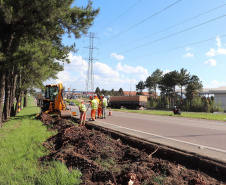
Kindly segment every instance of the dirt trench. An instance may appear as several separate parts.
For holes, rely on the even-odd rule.
[[[58,130],[58,134],[51,137],[44,143],[45,147],[50,150],[50,154],[41,158],[40,161],[58,160],[64,162],[67,166],[69,170],[77,168],[82,171],[82,176],[83,184],[94,185],[107,185],[116,184],[124,185],[131,184],[135,185],[148,184],[152,185],[163,184],[182,185],[180,184],[197,185],[222,184],[226,184],[226,178],[224,174],[226,174],[225,165],[220,164],[190,154],[186,154],[181,151],[177,151],[162,146],[158,146],[121,133],[116,132],[96,126],[93,124],[89,124],[85,127],[76,126],[77,120],[67,120],[45,114],[42,114],[36,118],[40,119],[44,124],[48,126],[49,130]],[[205,170],[199,170],[203,168]]]

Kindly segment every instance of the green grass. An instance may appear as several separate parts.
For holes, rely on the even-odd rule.
[[[38,161],[39,158],[48,154],[47,149],[43,145],[43,143],[47,138],[56,133],[47,131],[46,126],[43,126],[41,121],[34,119],[36,114],[40,112],[40,108],[37,107],[34,102],[32,97],[29,97],[28,101],[28,107],[22,109],[22,110],[17,117],[13,118],[9,121],[4,123],[2,128],[0,128],[0,184],[3,185],[14,184],[18,185],[25,184],[80,184],[81,182],[80,178],[82,174],[77,170],[73,170],[69,172],[66,166],[59,162],[54,161],[43,164]]]
[[[81,102],[75,99],[67,99],[66,101],[69,105],[70,102],[74,102],[77,107],[80,103]]]
[[[182,112],[181,115],[174,115],[172,111],[168,111],[152,110],[136,110],[118,109],[113,109],[111,110],[125,112],[136,113],[145,114],[160,115],[167,116],[184,117],[193,118],[202,119],[215,120],[222,121],[226,121],[226,114],[222,113],[217,114],[213,113],[204,113],[186,112]]]

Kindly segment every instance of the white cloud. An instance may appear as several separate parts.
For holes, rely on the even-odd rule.
[[[95,82],[94,81],[95,87],[100,87],[98,88],[103,89],[111,90],[113,87],[115,90],[119,90],[119,88],[124,88],[122,89],[126,91],[130,90],[131,81],[131,77],[126,77],[127,74],[133,74],[132,85],[132,90],[135,90],[135,86],[138,82],[136,81],[145,80],[146,80],[147,76],[144,76],[148,73],[144,70],[140,70],[138,69],[137,71],[133,70],[133,73],[127,73],[127,70],[126,73],[123,69],[124,66],[123,65],[122,67],[120,62],[116,67],[116,70],[113,69],[106,64],[98,62],[97,61],[94,65],[94,70],[95,78],[94,76]],[[129,66],[127,66],[127,69],[131,67]],[[143,72],[144,72],[144,74],[140,74]],[[117,70],[120,69],[122,70]],[[120,71],[120,75],[119,73]]]
[[[81,79],[84,77],[81,76],[80,78],[73,76],[72,75],[70,72],[66,71],[62,71],[57,74],[58,79],[50,79],[44,82],[45,85],[50,84],[57,84],[62,83],[64,87],[69,88],[71,86],[72,88],[76,88],[75,83],[79,82],[78,81],[82,82],[81,81],[85,82],[85,79]]]
[[[117,90],[121,88],[126,91],[130,90],[130,86],[132,85],[132,90],[135,91],[135,85],[141,80],[145,80],[149,75],[148,70],[140,66],[133,67],[128,65],[122,65],[121,63],[117,64],[116,69],[111,67],[106,64],[98,62],[93,63],[94,85],[94,91],[97,86],[101,89],[111,90],[113,88]],[[88,62],[84,60],[81,56],[77,56],[74,54],[70,53],[69,58],[72,62],[69,64],[64,64],[64,71],[59,72],[57,75],[58,79],[51,79],[45,82],[45,84],[55,84],[62,83],[67,90],[68,88],[85,91],[86,87],[87,72],[88,66]]]
[[[209,66],[216,66],[217,62],[217,61],[213,59],[210,59],[206,61],[203,63]]]
[[[210,57],[212,57],[218,55],[226,55],[226,49],[222,48],[219,48],[215,50],[216,49],[211,48],[210,51],[209,51],[205,54]]]
[[[111,58],[114,58],[118,60],[123,60],[124,58],[124,56],[120,55],[115,54],[117,53],[112,53],[111,56]]]
[[[71,61],[70,62],[69,64],[65,63],[64,65],[64,69],[67,71],[79,72],[84,71],[82,72],[87,71],[88,67],[88,62],[83,59],[82,56],[78,56],[74,55],[71,53],[69,53],[69,57],[67,58]]]
[[[164,72],[163,70],[163,75],[164,75],[170,72],[170,70],[165,70]]]
[[[217,38],[216,36],[216,44],[218,48],[216,49],[211,48],[210,51],[209,51],[205,54],[209,57],[212,57],[218,55],[226,55],[226,49],[225,48],[221,48],[222,45],[221,42],[219,35]]]
[[[128,74],[128,73],[139,74],[148,74],[147,69],[146,69],[141,66],[139,66],[133,67],[125,64],[123,67],[120,61],[116,67],[116,68],[118,71],[122,71]]]
[[[205,54],[210,57],[212,57],[216,55],[215,53],[216,53],[214,49],[212,48],[211,47],[210,51],[209,51]]]
[[[214,80],[209,83],[207,84],[209,85],[204,85],[204,88],[216,88],[226,86],[226,82],[220,82],[216,80]]]
[[[105,78],[109,78],[109,79],[121,77],[120,76],[118,72],[114,70],[106,64],[98,62],[95,62],[93,68],[95,76],[96,75],[101,76]]]
[[[190,53],[188,53],[184,55],[183,54],[183,58],[193,58],[194,56],[194,54]]]
[[[127,65],[126,64],[122,66],[122,65],[120,61],[116,67],[117,71],[121,71],[128,74],[148,74],[148,73],[147,69],[143,68],[142,66],[138,66],[134,67]]]
[[[106,27],[107,31],[112,31],[112,28],[107,28]]]
[[[219,47],[221,47],[221,41],[219,35],[216,39],[216,45]]]
[[[138,80],[144,80],[142,81],[146,80],[146,79],[149,75],[148,71],[146,71],[148,70],[142,67],[143,66],[138,66],[134,67],[127,65],[122,65],[120,61],[116,67],[116,70],[119,71],[124,72],[122,73],[130,74],[134,76],[134,75],[138,78],[140,79]]]

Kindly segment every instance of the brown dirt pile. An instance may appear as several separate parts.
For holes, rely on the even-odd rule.
[[[57,117],[53,118],[47,114],[42,114],[37,118],[42,120],[47,125],[52,125],[51,129],[56,129],[59,131],[57,135],[50,137],[44,144],[50,151],[49,155],[42,158],[41,160],[59,160],[65,163],[69,169],[78,168],[83,174],[82,179],[84,184],[92,185],[93,184],[118,184],[127,185],[129,181],[134,183],[132,185],[149,184],[168,184],[179,185],[183,184],[196,185],[221,184],[216,180],[200,172],[188,169],[178,164],[174,164],[162,159],[154,158],[151,155],[122,143],[120,139],[117,140],[113,139],[108,135],[94,129],[88,130],[84,127],[75,126],[68,121]]]

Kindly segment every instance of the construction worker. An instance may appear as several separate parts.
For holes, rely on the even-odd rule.
[[[97,103],[97,107],[99,107],[100,100],[99,99],[96,93],[94,96],[95,100],[96,98]],[[99,117],[98,114],[98,111],[96,111],[96,114],[97,116],[94,118]]]
[[[102,118],[105,119],[106,119],[106,110],[107,104],[107,100],[104,96],[103,94],[102,97]]]
[[[94,97],[90,96],[91,101],[90,105],[91,103],[91,120],[94,121],[95,121],[96,112],[97,108],[97,101]]]
[[[100,96],[100,98],[98,108],[98,118],[102,118],[102,96]]]
[[[80,106],[79,104],[80,118],[80,126],[85,126],[86,114],[86,107],[84,103],[85,102],[81,102]]]

